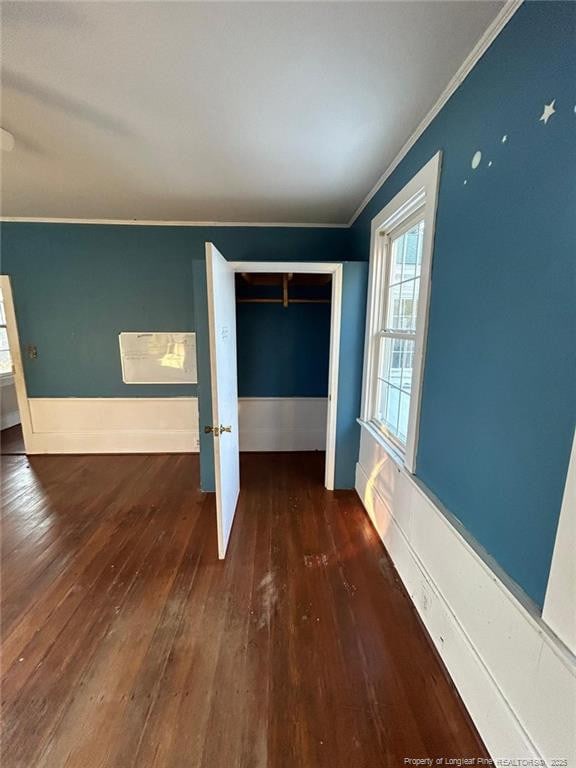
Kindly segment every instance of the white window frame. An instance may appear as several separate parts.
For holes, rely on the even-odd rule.
[[[403,464],[410,473],[415,473],[422,385],[423,363],[426,345],[433,245],[442,152],[438,152],[386,206],[373,218],[371,227],[370,262],[364,362],[361,418],[360,422],[398,462]],[[419,210],[423,211],[424,231],[417,316],[407,439],[405,449],[383,431],[380,424],[373,419],[377,386],[378,346],[383,325],[390,254],[387,252],[385,235],[392,233],[415,216]]]
[[[12,370],[8,372],[4,372],[0,373],[0,386],[7,386],[11,385],[14,381],[14,365],[12,357],[12,353],[9,345],[8,350],[10,354],[12,362]],[[5,328],[8,336],[8,320],[5,316],[5,322],[0,324],[0,328]],[[2,291],[2,302],[5,306],[4,295]],[[6,309],[4,309],[5,315],[6,313]]]

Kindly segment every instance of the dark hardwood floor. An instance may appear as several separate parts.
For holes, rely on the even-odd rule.
[[[198,458],[187,455],[3,457],[2,646],[2,768],[234,768],[375,768],[404,765],[404,757],[488,756],[425,634],[385,552],[353,492],[329,493],[322,488],[323,457],[318,454],[247,454],[242,456],[242,493],[226,562],[217,561],[214,497],[198,492]]]
[[[17,425],[0,431],[0,453],[3,455],[23,455],[25,454],[23,437],[21,425]]]

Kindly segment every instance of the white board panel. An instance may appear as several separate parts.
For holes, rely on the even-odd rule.
[[[119,340],[123,382],[129,384],[174,384],[197,383],[196,340],[196,334],[191,332],[121,332],[119,336]]]

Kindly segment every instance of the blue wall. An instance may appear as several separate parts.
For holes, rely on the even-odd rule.
[[[358,458],[360,437],[359,426],[356,420],[360,416],[362,380],[355,372],[362,370],[363,362],[368,275],[368,263],[349,263],[344,264],[343,284],[342,288],[341,327],[339,370],[335,474],[338,488],[353,488],[355,483],[355,469]]]
[[[287,308],[277,304],[238,304],[237,311],[238,391],[240,397],[326,397],[328,384],[330,325],[330,306],[325,304],[292,305]]]
[[[331,309],[331,282],[313,285],[304,276],[302,281],[296,273],[288,288],[289,300],[296,300],[286,308],[281,304],[282,285],[254,285],[244,280],[240,275],[236,275],[236,294],[239,301],[236,310],[238,365],[238,392],[240,397],[326,397],[328,389],[329,352]],[[242,303],[270,298],[280,303]],[[322,300],[327,303],[297,303],[304,299]]]
[[[214,227],[163,227],[6,223],[1,224],[1,272],[11,276],[22,345],[33,344],[39,349],[37,360],[23,359],[29,397],[114,397],[199,395],[201,424],[210,422],[210,389],[204,252],[206,241],[212,241],[229,260],[343,261],[349,257],[350,232],[342,229],[316,228]],[[282,324],[274,330],[267,322],[250,328],[252,346],[268,346],[274,336],[283,340],[280,358],[285,372],[291,367],[295,370],[290,380],[273,374],[269,356],[250,353],[249,365],[241,367],[241,394],[256,396],[322,395],[326,393],[325,370],[327,363],[327,308],[310,305],[286,310],[275,319]],[[200,376],[198,386],[126,385],[122,383],[118,343],[120,330],[196,330]],[[344,410],[337,425],[342,435],[337,443],[337,451],[355,458],[358,435],[354,421],[346,426],[343,421],[353,417]],[[201,437],[202,482],[206,490],[213,488],[212,449]],[[351,371],[342,386],[343,397],[350,399],[359,386],[361,369]],[[302,313],[315,314],[318,322],[304,344],[296,345],[297,337],[302,342]],[[308,362],[306,380],[297,372],[303,347],[321,359]],[[338,487],[351,487],[350,473],[342,469],[337,481]],[[326,338],[325,358],[319,356],[322,339]],[[285,365],[292,354],[294,365]]]
[[[416,474],[539,606],[543,604],[569,458],[576,411],[576,111],[576,4],[532,1],[521,7],[462,85],[374,197],[352,228],[356,258],[368,259],[370,220],[438,150],[444,151],[436,227],[429,326]],[[554,98],[556,111],[546,124],[538,118]],[[478,149],[483,153],[479,168],[472,170],[470,160]]]
[[[348,231],[338,229],[240,227],[162,227],[2,223],[1,228],[1,267],[3,273],[11,275],[22,345],[33,344],[38,347],[38,359],[24,361],[29,397],[116,397],[189,395],[197,393],[194,386],[139,386],[122,384],[117,333],[132,330],[194,330],[195,325],[192,295],[192,265],[194,260],[204,260],[205,241],[212,241],[230,260],[344,260],[348,255]],[[253,364],[262,366],[262,377],[270,387],[269,396],[282,394],[265,372],[269,361],[253,359]],[[251,382],[261,379],[259,371],[251,371]]]
[[[1,271],[11,276],[21,344],[38,346],[38,359],[23,358],[29,397],[119,397],[189,395],[197,392],[194,386],[149,386],[127,385],[122,383],[118,338],[120,331],[157,330],[194,330],[194,317],[191,297],[192,275],[192,250],[186,229],[146,227],[5,223],[1,226]]]

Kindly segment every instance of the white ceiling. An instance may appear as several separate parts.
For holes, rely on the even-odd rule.
[[[16,149],[2,153],[2,215],[9,216],[204,221],[300,222],[345,223],[443,90],[502,6],[502,2],[428,0],[424,2],[2,2],[2,125],[16,136]]]

